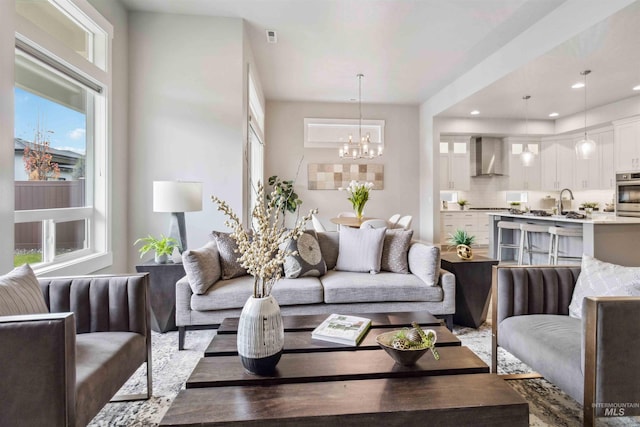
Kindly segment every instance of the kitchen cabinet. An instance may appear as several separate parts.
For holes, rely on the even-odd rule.
[[[440,189],[444,191],[468,191],[470,188],[470,136],[441,136],[440,141]]]
[[[615,179],[613,137],[613,128],[609,127],[604,127],[588,133],[588,137],[596,142],[596,153],[592,158],[587,160],[575,158],[574,179],[574,190],[585,190],[614,189]],[[579,133],[574,138],[574,144],[584,137],[584,133]]]
[[[602,189],[615,191],[615,162],[614,139],[614,132],[613,127],[608,127],[597,134],[596,144],[598,144],[598,148],[600,160],[600,182],[599,189]]]
[[[636,171],[640,169],[640,116],[635,116],[631,118],[613,122],[614,128],[615,172],[627,171]]]
[[[600,166],[598,137],[590,132],[587,137],[591,139],[596,143],[596,152],[592,155],[590,159],[578,159],[575,153],[575,144],[584,138],[584,132],[575,136],[572,141],[574,148],[574,182],[572,190],[586,190],[597,189],[600,184]]]
[[[508,190],[527,191],[540,190],[541,186],[540,140],[533,138],[508,137],[503,140],[508,148],[508,171],[509,175]],[[530,151],[534,153],[534,159],[530,166],[524,166],[521,161],[521,154],[526,144]]]
[[[489,218],[486,212],[478,211],[454,211],[450,212],[441,212],[441,244],[445,246],[449,245],[448,241],[450,237],[450,234],[454,234],[456,230],[461,229],[466,231],[471,235],[475,236],[475,241],[474,245],[489,245]]]
[[[574,147],[575,143],[573,137],[565,137],[561,138],[546,138],[541,141],[541,156],[540,154],[542,179],[541,180],[541,189],[545,191],[558,191],[564,188],[572,188],[574,184],[574,168],[576,157]]]

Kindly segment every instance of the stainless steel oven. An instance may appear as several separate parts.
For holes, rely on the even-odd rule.
[[[640,217],[640,172],[630,172],[626,173],[616,173],[616,214],[619,216],[627,216]]]

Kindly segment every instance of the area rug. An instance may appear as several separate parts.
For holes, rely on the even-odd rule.
[[[187,378],[215,334],[214,330],[187,331],[184,351],[178,351],[178,332],[170,332],[163,334],[153,333],[152,339],[153,361],[153,397],[147,401],[108,403],[89,425],[90,427],[123,426],[143,427],[157,426],[178,392],[183,389]],[[547,426],[580,426],[582,417],[581,405],[549,382],[543,379],[507,381],[511,386],[529,402],[530,426],[536,427]],[[485,363],[490,364],[491,348],[491,328],[486,324],[478,329],[455,327],[454,332],[462,342],[479,356]],[[531,372],[530,368],[508,353],[500,349],[499,358],[500,373],[518,373]],[[120,392],[144,392],[145,372],[141,368],[125,385]],[[598,426],[640,426],[640,418],[598,418]]]

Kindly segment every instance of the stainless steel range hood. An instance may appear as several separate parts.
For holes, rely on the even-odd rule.
[[[504,147],[503,140],[499,138],[482,136],[484,137],[476,137],[471,139],[471,176],[475,177],[494,176],[501,176],[506,174],[506,166],[504,163]]]

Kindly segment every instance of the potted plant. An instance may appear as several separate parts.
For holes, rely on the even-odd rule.
[[[468,201],[464,199],[459,199],[457,203],[459,205],[460,209],[461,210],[465,210],[465,205],[466,207],[469,203]]]
[[[513,208],[519,208],[521,204],[521,202],[515,201],[511,202],[508,204]]]
[[[599,203],[597,202],[583,202],[581,208],[582,208],[586,211],[589,209],[591,209],[591,211],[598,210]]]
[[[465,230],[461,229],[457,229],[454,234],[450,234],[449,242],[451,243],[452,247],[455,246],[458,257],[462,259],[469,260],[473,258],[471,246],[475,241],[475,236],[471,235]]]
[[[267,201],[277,207],[282,214],[282,223],[284,227],[284,224],[286,212],[295,213],[303,202],[294,191],[294,180],[282,180],[277,176],[275,175],[268,178],[268,182],[271,187],[272,185],[272,193],[266,195]]]
[[[175,248],[179,248],[179,244],[175,238],[167,237],[161,234],[159,239],[150,235],[144,238],[140,238],[135,241],[134,244],[145,243],[139,250],[141,259],[148,251],[154,251],[155,255],[154,259],[157,264],[166,264],[170,255],[171,256]]]

